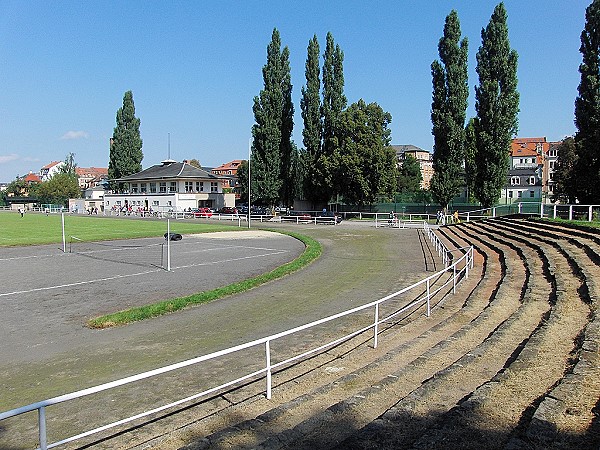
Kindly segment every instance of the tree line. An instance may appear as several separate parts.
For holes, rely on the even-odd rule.
[[[294,198],[306,199],[314,208],[341,201],[348,204],[361,205],[373,203],[377,198],[392,198],[396,192],[419,191],[420,171],[415,170],[418,164],[408,158],[399,169],[395,151],[390,147],[392,117],[376,103],[368,103],[362,99],[348,106],[344,93],[343,52],[335,42],[331,32],[327,34],[321,71],[319,43],[316,34],[308,43],[305,70],[306,84],[302,87],[300,104],[303,122],[303,147],[298,149],[291,140],[294,108],[291,98],[292,89],[288,47],[282,49],[279,30],[274,29],[267,50],[267,61],[263,69],[263,88],[254,100],[250,173],[252,202],[273,205],[279,203],[290,205]],[[517,133],[519,96],[517,89],[517,52],[509,47],[507,13],[501,2],[495,9],[487,27],[481,30],[482,44],[477,54],[477,70],[480,85],[475,87],[477,116],[465,124],[469,89],[467,75],[468,41],[461,36],[458,14],[454,10],[447,16],[442,37],[438,46],[440,60],[434,61],[431,67],[433,89],[431,115],[434,144],[433,163],[435,172],[430,187],[433,199],[445,208],[464,186],[469,186],[471,195],[485,206],[491,206],[498,199],[507,174],[511,138]],[[247,198],[248,167],[245,163],[238,171],[242,194]]]

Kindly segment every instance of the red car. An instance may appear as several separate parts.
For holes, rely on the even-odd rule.
[[[212,216],[212,212],[209,208],[205,207],[201,207],[203,208],[196,208],[192,210],[193,213],[195,218],[203,218],[201,217],[207,218]]]

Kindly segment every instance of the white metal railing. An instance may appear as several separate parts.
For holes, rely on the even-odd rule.
[[[431,299],[451,283],[453,294],[458,283],[464,278],[468,278],[469,271],[473,266],[473,247],[466,248],[463,255],[448,265],[449,251],[425,222],[425,231],[440,253],[444,255],[445,268],[410,286],[373,302],[288,330],[226,349],[107,383],[52,398],[0,413],[0,421],[19,415],[38,410],[39,449],[44,450],[62,445],[156,413],[205,396],[249,379],[265,375],[266,381],[266,397],[270,400],[272,393],[271,377],[273,370],[337,345],[372,328],[374,335],[373,345],[376,349],[378,343],[379,325],[407,311],[425,305],[427,317],[431,314]],[[143,380],[237,352],[257,346],[264,346],[266,365],[260,369],[209,389],[168,404],[64,439],[50,444],[47,442],[46,415],[47,407]],[[271,363],[271,342],[367,309],[374,309],[374,321],[367,325],[327,343],[295,355],[277,363]],[[380,317],[380,305],[387,301],[418,288],[424,289],[405,305],[384,317]],[[444,280],[442,275],[450,272],[453,274]]]
[[[467,221],[492,217],[498,217],[510,214],[524,214],[522,213],[534,214],[540,217],[557,218],[562,218],[568,220],[577,220],[592,221],[600,217],[600,205],[562,204],[546,204],[538,202],[520,202],[512,204],[495,206],[495,207],[465,212],[460,213],[460,217]]]

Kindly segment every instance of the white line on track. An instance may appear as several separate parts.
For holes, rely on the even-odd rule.
[[[0,297],[30,293],[70,287],[96,283],[131,277],[144,275],[152,273],[162,272],[165,270],[161,268],[130,274],[118,275],[114,276],[84,281],[65,284],[31,289],[27,290],[16,291],[5,293],[0,293]],[[199,263],[182,266],[172,267],[171,271],[175,270],[207,265],[211,265],[230,262],[276,255],[288,252],[285,250],[275,251],[275,252],[243,257],[226,259],[217,261]]]
[[[6,293],[0,293],[0,297],[12,295],[22,294],[49,290],[89,284],[117,279],[130,277],[148,274],[162,271],[165,269],[155,269],[142,272],[132,274],[118,275],[110,277],[84,281],[65,284],[31,289],[27,290],[17,291]]]

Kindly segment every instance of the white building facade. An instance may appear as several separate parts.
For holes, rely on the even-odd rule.
[[[197,168],[187,163],[170,160],[164,160],[160,165],[156,165],[137,173],[114,181],[124,185],[121,193],[105,193],[104,198],[104,211],[160,212],[179,211],[202,207],[208,207],[214,209],[220,209],[227,206],[235,207],[235,197],[233,193],[224,193],[223,189],[226,178],[222,177]]]

